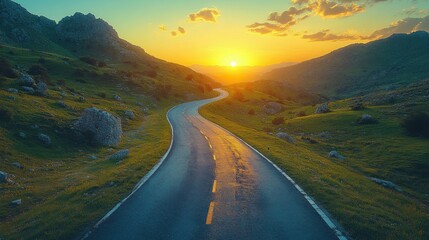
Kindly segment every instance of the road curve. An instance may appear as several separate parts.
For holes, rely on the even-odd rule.
[[[173,128],[174,136],[170,151],[157,171],[117,209],[88,235],[87,239],[236,239],[339,239],[294,185],[261,156],[233,135],[198,114],[198,109],[205,104],[227,97],[227,92],[220,90],[221,95],[215,98],[181,104],[170,110],[167,116]]]

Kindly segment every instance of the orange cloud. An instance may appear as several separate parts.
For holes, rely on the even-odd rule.
[[[314,13],[320,16],[328,18],[335,18],[346,17],[365,11],[365,9],[364,4],[360,5],[355,4],[351,1],[347,1],[342,0],[341,2],[348,2],[346,3],[339,3],[334,1],[326,0],[318,0],[318,1],[311,3],[310,6]],[[355,1],[358,2],[360,1]]]
[[[182,33],[180,34],[185,34],[186,32],[186,30],[182,27],[179,26],[178,28],[178,32]]]
[[[357,35],[347,34],[348,33],[340,34],[334,34],[329,32],[331,31],[327,29],[313,34],[303,35],[302,37],[303,39],[307,39],[313,41],[337,41],[354,40],[361,39],[361,36]]]
[[[189,21],[192,22],[202,21],[205,22],[216,22],[218,17],[220,16],[220,11],[214,8],[204,8],[202,9],[196,13],[189,14]]]

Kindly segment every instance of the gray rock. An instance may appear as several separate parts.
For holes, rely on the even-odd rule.
[[[51,144],[51,140],[49,136],[44,134],[39,134],[38,137],[39,141],[45,146],[50,146]]]
[[[128,157],[129,153],[129,150],[127,149],[123,150],[121,150],[115,153],[109,157],[109,160],[122,160],[127,157]]]
[[[372,116],[367,114],[363,114],[361,118],[359,119],[357,123],[361,125],[370,124],[374,124],[378,122],[377,120],[372,117]]]
[[[20,138],[25,139],[27,137],[25,133],[23,132],[19,132],[19,134],[18,134]]]
[[[276,138],[277,137],[290,143],[294,143],[295,141],[293,137],[292,137],[288,134],[284,132],[279,132],[276,134]]]
[[[120,96],[116,95],[114,95],[113,98],[117,101],[121,101],[122,99]]]
[[[341,160],[345,160],[346,158],[338,153],[338,152],[334,150],[328,153],[328,157],[332,158],[336,158]]]
[[[22,200],[20,199],[15,200],[11,201],[11,206],[15,207],[18,206],[22,204]]]
[[[61,101],[57,102],[58,105],[63,108],[68,108],[68,107],[65,103],[64,101]]]
[[[93,155],[91,155],[88,157],[92,160],[97,160],[97,156]]]
[[[328,106],[328,103],[324,103],[322,104],[317,106],[315,112],[317,114],[321,114],[330,112],[330,110]]]
[[[7,182],[8,178],[8,174],[6,172],[0,171],[0,183],[2,183]]]
[[[374,182],[378,184],[384,186],[382,187],[393,189],[397,191],[402,191],[402,189],[400,189],[397,185],[390,181],[384,180],[378,178],[370,177],[369,179]]]
[[[126,117],[130,119],[134,119],[135,117],[135,115],[133,111],[131,110],[126,110],[125,113]]]
[[[34,88],[25,86],[23,86],[22,89],[25,93],[30,94],[34,94],[35,92]]]
[[[14,162],[12,163],[11,164],[11,165],[17,168],[22,169],[25,167],[18,162]]]
[[[282,111],[283,111],[283,105],[279,103],[275,102],[269,102],[263,106],[263,110],[266,114],[273,115],[278,113]]]
[[[19,93],[18,89],[12,88],[8,88],[7,91],[11,93],[15,93],[15,94]]]
[[[36,93],[42,96],[47,96],[48,94],[48,88],[47,84],[42,81],[39,81],[37,85],[36,86],[36,90],[35,88]]]
[[[122,135],[122,128],[120,119],[105,111],[100,110],[94,107],[92,108],[85,109],[83,116],[75,123],[75,128],[79,131],[84,134],[90,134],[91,138],[96,142],[94,143],[104,146],[113,146],[118,145],[121,139]]]
[[[18,80],[18,83],[23,86],[32,87],[35,85],[35,81],[34,80],[29,74],[24,73],[22,74],[21,75]]]
[[[67,97],[69,95],[65,92],[61,92],[60,95],[63,97]]]
[[[86,100],[86,98],[82,96],[79,96],[78,101],[81,102],[85,102]]]

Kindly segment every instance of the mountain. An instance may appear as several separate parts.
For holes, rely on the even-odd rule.
[[[408,34],[395,34],[390,37],[365,44],[355,44],[339,49],[321,57],[317,58],[292,66],[274,70],[264,75],[262,81],[279,82],[301,89],[334,97],[345,97],[362,94],[378,90],[394,88],[421,80],[429,77],[429,33],[421,31]]]
[[[266,73],[275,69],[293,65],[297,63],[291,62],[285,62],[277,64],[264,66],[239,66],[235,67],[225,66],[216,66],[194,65],[190,66],[190,68],[197,72],[207,75],[219,82],[225,84],[225,85],[238,83],[243,82],[250,82],[258,80]]]

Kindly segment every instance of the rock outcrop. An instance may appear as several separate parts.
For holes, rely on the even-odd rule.
[[[120,118],[116,117],[109,113],[105,111],[94,108],[85,109],[82,117],[75,123],[75,128],[83,134],[88,137],[96,144],[104,146],[114,146],[118,145],[121,139],[122,135],[122,129],[121,122]]]
[[[279,132],[276,134],[276,138],[277,137],[290,143],[294,143],[295,141],[293,137],[288,134],[284,132]]]
[[[44,134],[39,134],[38,137],[39,141],[45,146],[50,146],[52,142],[51,143],[51,139],[48,135]]]
[[[279,103],[275,102],[269,102],[263,106],[263,110],[266,114],[273,115],[278,113],[282,111],[283,111],[283,105]]]
[[[8,174],[6,172],[0,171],[0,183],[2,183],[7,182],[8,178]]]
[[[37,85],[36,84],[35,92],[39,95],[43,96],[47,96],[48,94],[48,88],[47,84],[42,81],[39,81]]]
[[[336,151],[334,150],[328,153],[328,157],[332,158],[336,158],[342,160],[343,160],[347,159]]]
[[[328,106],[328,103],[324,103],[319,105],[316,107],[315,113],[317,114],[321,114],[330,112],[330,110]]]
[[[132,119],[131,120],[135,118],[135,115],[133,111],[131,110],[127,110],[125,111],[125,115],[128,119]]]
[[[127,149],[123,150],[121,150],[117,152],[109,157],[109,160],[119,160],[117,161],[125,159],[129,154],[129,150]]]
[[[357,122],[359,125],[374,124],[378,122],[378,121],[371,116],[372,115],[367,114],[363,114],[362,116]]]

